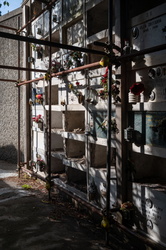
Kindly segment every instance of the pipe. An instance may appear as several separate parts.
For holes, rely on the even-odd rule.
[[[99,62],[95,62],[95,63],[88,64],[86,65],[71,69],[63,71],[56,73],[51,74],[51,77],[62,76],[65,74],[77,71],[81,71],[81,70],[90,68],[98,66],[100,66],[100,63]],[[31,80],[25,81],[18,84],[18,86],[24,85],[30,83],[41,80],[44,80],[44,76],[42,76],[42,77]]]
[[[27,71],[36,72],[41,72],[46,73],[47,71],[48,70],[38,69],[28,68],[22,67],[8,66],[4,65],[0,65],[0,68],[6,69],[17,70]]]
[[[44,40],[33,38],[22,36],[21,36],[14,34],[4,32],[0,32],[0,37],[6,38],[14,40],[19,40],[25,42],[39,44],[43,45],[48,46],[65,49],[71,50],[94,54],[105,55],[105,52],[100,51],[86,48],[84,48],[76,46],[69,45],[60,43],[52,42]]]
[[[66,189],[65,189],[57,184],[54,183],[55,186],[60,190],[69,196],[81,203],[91,210],[91,211],[96,213],[100,215],[101,216],[103,216],[102,211],[102,210],[97,207],[93,204],[85,200],[80,197],[79,198],[76,194],[72,193]]]
[[[19,80],[8,79],[4,79],[0,78],[0,81],[11,82],[13,82],[15,83]]]
[[[17,33],[19,33],[23,30],[28,26],[42,14],[52,6],[52,4],[53,4],[58,0],[54,0],[48,3],[48,4],[40,13],[36,15],[30,20],[21,28],[17,30]]]
[[[107,179],[106,188],[106,214],[107,218],[109,217],[110,207],[110,181],[111,175],[110,171],[111,159],[111,121],[112,103],[112,92],[111,88],[112,84],[112,65],[113,64],[109,65],[108,74],[108,104],[107,117],[108,121],[107,138],[107,160],[106,164],[107,172],[106,181]],[[110,45],[110,52],[112,52],[112,24],[113,6],[113,1],[111,0],[109,1],[108,2],[108,41]],[[109,243],[109,233],[107,229],[106,231],[106,245],[110,244]]]
[[[41,176],[36,173],[35,173],[32,171],[24,167],[21,167],[21,170],[26,173],[32,176],[33,178],[33,176],[38,178],[39,179],[40,179],[45,182],[46,182],[46,179],[45,178]]]
[[[9,30],[17,31],[17,29],[13,28],[8,26],[0,25],[0,28],[11,29]]]

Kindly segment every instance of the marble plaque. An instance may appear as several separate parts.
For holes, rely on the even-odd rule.
[[[145,141],[146,145],[148,145],[158,147],[166,148],[166,112],[151,112],[147,111],[149,112],[134,112],[133,115],[133,126],[136,131],[138,131],[145,136]]]
[[[166,229],[166,191],[160,185],[156,184],[147,184],[133,183],[133,192],[132,194],[133,198],[133,202],[136,207],[135,223],[135,227],[139,230],[146,234],[151,238],[157,242],[166,246],[166,233],[165,235]]]

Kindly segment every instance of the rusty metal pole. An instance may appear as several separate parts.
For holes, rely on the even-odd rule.
[[[21,135],[20,128],[20,86],[16,87],[18,88],[18,147],[17,151],[18,149],[17,156],[17,162],[18,174],[19,179],[20,177],[20,172],[21,168],[20,163],[20,140],[21,138],[20,133]],[[20,42],[18,39],[18,67],[20,67]],[[20,17],[18,17],[18,29],[20,26]],[[20,78],[20,70],[18,70],[18,81]]]
[[[110,190],[111,192],[110,184],[111,172],[110,174],[111,156],[111,121],[112,103],[112,95],[111,91],[112,79],[112,64],[109,65],[108,74],[108,109],[107,113],[108,119],[107,141],[107,165],[106,163],[107,171],[107,184],[106,188],[107,192],[106,199],[106,215],[107,219],[109,219],[110,205]],[[113,2],[114,1],[110,0],[108,2],[108,41],[110,45],[110,53],[112,53],[112,25],[113,7]],[[106,245],[109,245],[109,233],[107,229],[106,232]]]
[[[1,28],[12,30],[16,32],[18,30],[14,28],[8,26],[0,25],[0,29]]]
[[[67,74],[73,72],[80,71],[84,69],[92,68],[98,66],[100,66],[100,63],[99,62],[95,62],[95,63],[88,64],[83,66],[78,67],[63,71],[57,73],[53,73],[49,76],[53,77],[62,76],[65,74]],[[24,81],[18,84],[18,86],[24,85],[30,83],[35,82],[40,80],[44,80],[45,77],[43,75],[42,77],[33,79],[31,80]]]
[[[49,83],[48,95],[49,105],[48,123],[48,155],[48,162],[47,160],[48,166],[48,178],[49,186],[48,190],[49,200],[51,199],[51,123],[52,119],[51,112],[51,91],[52,79],[50,76]],[[52,7],[50,7],[49,12],[49,37],[50,43],[52,40]],[[50,45],[49,50],[49,74],[51,75],[52,57],[52,50]]]

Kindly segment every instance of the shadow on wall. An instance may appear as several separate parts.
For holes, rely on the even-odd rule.
[[[10,145],[0,147],[0,160],[2,160],[12,163],[17,163],[17,154],[18,152],[14,145],[10,144]],[[24,153],[20,152],[20,160],[23,161],[23,154]]]

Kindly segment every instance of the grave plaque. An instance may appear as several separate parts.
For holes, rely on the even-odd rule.
[[[166,112],[151,112],[147,111],[149,112],[134,112],[133,125],[133,126],[135,130],[140,132],[140,133],[145,135],[145,141],[146,145],[148,145],[158,147],[166,148]]]
[[[165,235],[166,227],[166,193],[163,187],[159,187],[161,186],[157,184],[147,184],[133,183],[133,202],[137,209],[135,219],[135,227],[140,230],[154,240],[166,246],[166,233]]]

